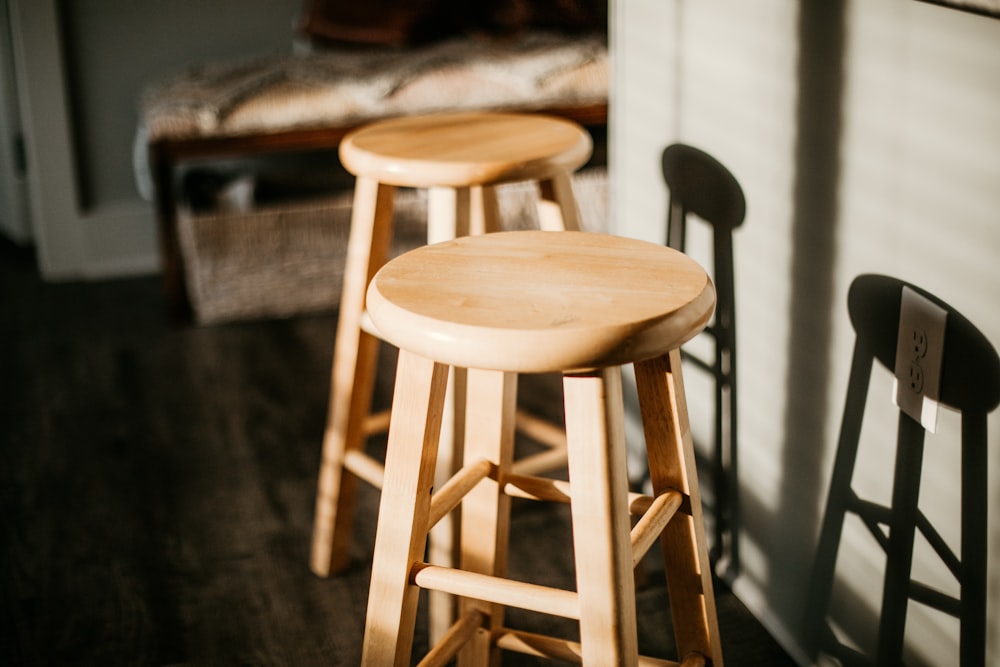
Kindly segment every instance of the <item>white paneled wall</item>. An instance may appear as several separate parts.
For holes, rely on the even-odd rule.
[[[614,82],[611,122],[612,226],[619,233],[662,242],[667,194],[659,177],[659,153],[670,141],[685,141],[713,153],[734,172],[748,195],[748,217],[736,238],[737,318],[739,323],[742,487],[744,506],[743,572],[734,589],[783,643],[805,663],[801,643],[806,588],[842,410],[853,334],[846,313],[846,292],[853,277],[864,272],[887,273],[919,284],[951,303],[979,326],[995,346],[1000,340],[1000,21],[909,0],[846,0],[838,116],[833,155],[802,151],[803,126],[816,130],[815,118],[804,116],[799,79],[800,54],[823,72],[822,51],[800,36],[800,3],[790,0],[616,0],[611,3]],[[836,612],[864,644],[878,600],[882,556],[855,525],[845,532],[835,594]],[[946,534],[957,546],[957,462],[957,417],[944,413],[940,433],[928,440],[922,508],[930,517],[945,518]],[[881,410],[889,417],[867,417],[856,483],[859,489],[887,497],[896,419],[888,404],[891,380],[885,372],[872,383],[869,415]],[[907,639],[912,664],[955,664],[956,623],[912,605]],[[686,377],[696,442],[710,437],[711,408],[708,387],[692,370]],[[990,635],[1000,633],[1000,511],[991,514]],[[829,204],[802,194],[828,164],[833,164]],[[1000,419],[991,416],[991,489],[997,489]],[[944,582],[926,548],[920,548],[915,568],[925,579]],[[992,663],[1000,662],[1000,644],[991,639],[988,649]],[[696,236],[691,253],[707,262]],[[995,490],[989,507],[1000,507]]]

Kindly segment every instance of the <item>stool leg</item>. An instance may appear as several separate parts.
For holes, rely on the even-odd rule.
[[[466,369],[451,367],[448,371],[447,389],[442,410],[442,425],[440,430],[435,481],[435,487],[439,488],[459,469],[464,449],[464,435],[466,383]],[[459,507],[444,517],[431,529],[427,557],[427,562],[446,567],[453,567],[459,562],[461,519],[463,509]],[[431,645],[437,644],[455,621],[457,610],[457,601],[455,597],[442,591],[430,590],[428,594],[428,634]]]
[[[538,210],[540,229],[547,231],[578,231],[580,227],[580,219],[579,212],[572,186],[570,173],[561,172],[550,179],[539,181],[539,193]]]
[[[633,566],[632,567],[624,426],[624,414],[620,367],[612,367],[591,372],[564,376],[569,473],[572,500],[571,508],[578,594],[581,612],[580,631],[584,665],[637,665],[638,655]]]
[[[711,661],[712,667],[722,667],[722,658],[713,586],[709,562],[693,444],[688,419],[681,369],[680,350],[674,350],[666,355],[635,364],[636,380],[649,460],[650,476],[655,496],[671,489],[678,489],[686,496],[688,512],[680,512],[668,523],[661,536],[669,596],[679,659],[682,663],[690,654],[701,654]]]
[[[467,188],[433,187],[428,189],[427,239],[428,245],[469,235],[470,231],[471,201],[471,190]]]
[[[435,483],[440,487],[458,468],[463,456],[466,369],[452,368],[449,372],[449,388],[445,401],[438,456],[438,471]],[[431,244],[469,235],[472,222],[473,194],[470,188],[433,187],[428,190],[428,243]],[[431,564],[452,567],[458,562],[461,508],[442,518],[431,532],[428,560]],[[438,643],[455,620],[457,603],[453,596],[439,591],[428,591],[429,637],[432,644]]]
[[[475,235],[500,231],[500,221],[499,204],[495,186],[484,185],[470,188],[470,216],[469,235]]]
[[[503,493],[503,475],[511,466],[514,451],[517,375],[513,373],[470,369],[468,373],[467,395],[468,399],[465,450],[465,464],[469,465],[482,460],[489,460],[498,470],[497,480],[486,478],[464,497],[462,504],[461,547],[461,570],[502,577],[506,575],[511,501],[509,496]],[[491,644],[492,633],[503,626],[504,606],[464,598],[459,606],[461,616],[478,610],[486,616],[487,623],[460,652],[458,664],[462,667],[499,666],[501,650]]]
[[[364,637],[362,663],[368,667],[409,666],[419,590],[410,580],[413,564],[422,561],[427,540],[428,518],[436,461],[448,367],[401,349],[399,355],[385,470],[385,476],[378,521]]]
[[[343,469],[347,452],[363,449],[365,437],[363,425],[370,409],[379,341],[360,329],[367,284],[389,256],[391,239],[394,188],[360,176],[356,184],[331,375],[330,401],[323,443],[311,549],[311,570],[322,578],[344,569],[349,562],[351,533],[357,478]]]

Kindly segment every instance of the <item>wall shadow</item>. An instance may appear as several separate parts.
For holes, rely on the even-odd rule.
[[[788,581],[790,576],[803,585],[786,586],[788,598],[771,601],[785,619],[804,617],[804,594],[812,565],[801,556],[811,551],[824,498],[819,491],[826,487],[821,453],[824,445],[831,374],[834,318],[846,315],[846,304],[836,303],[835,282],[837,199],[841,161],[842,107],[845,67],[846,0],[810,0],[800,3],[799,40],[797,123],[790,291],[788,306],[789,336],[782,448],[782,481],[778,499],[786,534],[794,535],[798,543],[771,560],[767,581]]]

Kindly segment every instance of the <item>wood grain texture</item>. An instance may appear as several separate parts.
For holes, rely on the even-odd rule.
[[[386,459],[385,478],[379,515],[365,629],[362,665],[405,665],[411,654],[419,591],[411,583],[411,571],[415,563],[422,561],[427,544],[431,500],[449,369],[441,364],[404,351],[400,352],[392,411],[393,424],[389,432],[388,449],[394,454]]]
[[[722,654],[716,604],[708,555],[701,499],[683,382],[680,350],[672,350],[666,355],[636,364],[635,369],[649,463],[650,478],[655,496],[670,491],[678,491],[687,496],[683,513],[676,516],[669,522],[661,536],[663,560],[666,564],[665,573],[675,621],[675,633],[681,660],[695,654],[711,659],[711,665],[722,666]]]
[[[327,423],[324,431],[314,519],[310,566],[317,575],[326,576],[343,570],[348,565],[358,482],[355,476],[344,473],[343,464],[347,455],[362,452],[377,367],[379,340],[361,328],[367,284],[389,256],[392,234],[393,188],[367,178],[357,179],[345,271],[337,331],[334,341],[334,361],[332,365]]]
[[[156,277],[111,282],[43,284],[31,256],[0,240],[0,637],[0,664],[14,666],[85,665],[277,665],[353,667],[359,664],[378,493],[366,488],[360,492],[350,566],[342,575],[324,580],[308,571],[309,543],[320,442],[324,426],[335,317],[327,316],[199,328],[177,326],[166,317],[161,281]],[[509,573],[515,578],[571,587],[575,581],[568,546],[568,508],[514,499]],[[729,667],[793,664],[735,597],[721,589],[717,598],[723,645]],[[640,650],[650,655],[672,655],[669,605],[653,550],[647,563],[649,583],[637,592]],[[520,395],[535,410],[559,403],[561,391],[544,377],[522,377]],[[510,610],[506,623],[533,632],[574,631],[572,623]],[[386,404],[391,391],[393,354],[382,353],[375,402]],[[414,652],[427,650],[423,613],[419,613]],[[504,665],[550,664],[510,654]],[[518,447],[530,452],[534,444],[520,439]],[[385,445],[374,437],[371,448]]]
[[[627,493],[628,485],[625,455],[624,410],[622,401],[620,368],[608,368],[564,378],[569,471],[578,592],[581,612],[580,629],[584,663],[595,665],[636,665],[638,653],[633,570]]]
[[[357,176],[332,375],[330,408],[318,486],[311,565],[315,573],[323,577],[341,571],[347,563],[357,478],[342,467],[348,453],[354,458],[362,446],[378,343],[359,328],[378,336],[377,327],[367,327],[368,314],[364,309],[365,291],[375,272],[387,258],[392,231],[392,193],[397,185],[427,188],[427,240],[429,244],[499,229],[499,211],[494,184],[541,177],[538,213],[542,227],[553,231],[579,227],[579,215],[568,174],[592,156],[592,139],[583,128],[572,122],[530,114],[480,112],[396,118],[372,123],[347,136],[340,150],[346,167]],[[464,437],[465,369],[452,367],[444,410],[436,485],[442,485],[461,462]],[[458,513],[448,513],[434,529],[428,548],[431,563],[450,566],[457,560]],[[440,639],[455,620],[454,600],[432,591],[429,600],[432,638]]]
[[[619,365],[665,353],[693,337],[706,324],[714,305],[714,288],[703,268],[685,255],[660,245],[611,235],[581,232],[512,231],[459,239],[418,248],[395,259],[378,271],[367,292],[368,313],[384,338],[396,345],[457,366],[536,373]]]
[[[545,179],[559,173],[571,173],[583,165],[591,156],[593,145],[590,135],[578,124],[555,117],[538,114],[463,112],[401,117],[373,123],[345,136],[339,147],[341,162],[353,174],[364,174],[385,183],[411,187],[459,187]]]

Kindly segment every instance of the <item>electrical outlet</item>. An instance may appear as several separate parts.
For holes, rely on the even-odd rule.
[[[918,394],[922,393],[924,381],[922,367],[915,362],[910,362],[908,380],[910,392],[911,391]]]
[[[939,394],[940,374],[947,312],[907,286],[902,290],[894,375],[894,401],[902,411],[921,423],[931,432],[935,431]]]
[[[913,355],[915,359],[920,359],[926,356],[927,350],[927,334],[921,329],[915,329],[912,330]]]

